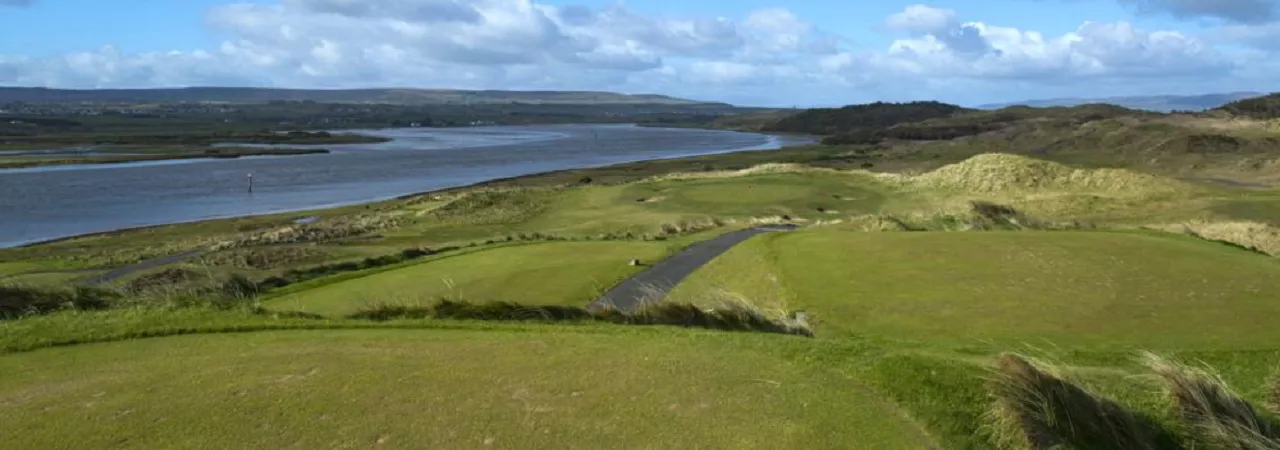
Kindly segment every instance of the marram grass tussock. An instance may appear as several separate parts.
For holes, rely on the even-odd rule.
[[[1188,192],[1196,189],[1193,185],[1176,180],[1122,169],[1084,169],[1018,155],[993,153],[977,155],[963,161],[920,174],[892,173],[877,173],[861,169],[845,170],[812,167],[799,164],[764,164],[740,170],[726,171],[676,173],[650,178],[645,182],[743,177],[768,174],[791,173],[824,173],[864,176],[902,189],[962,191],[975,194],[998,194],[1065,191],[1081,192],[1085,191],[1120,196],[1135,196],[1168,193]]]
[[[1166,178],[1120,169],[1085,169],[1073,168],[1062,164],[1009,154],[981,154],[958,163],[945,166],[921,175],[898,177],[898,181],[906,185],[922,188],[953,190],[961,190],[972,193],[997,193],[1062,190],[1104,192],[1114,194],[1129,195],[1141,193],[1155,193],[1176,192],[1190,189],[1190,185]]]
[[[1249,221],[1223,221],[1193,220],[1181,223],[1152,225],[1147,228],[1189,235],[1204,239],[1225,242],[1264,253],[1273,256],[1280,256],[1280,228],[1269,224]]]
[[[1175,412],[1189,426],[1196,440],[1212,448],[1243,450],[1280,450],[1280,428],[1268,418],[1258,413],[1251,404],[1239,396],[1216,374],[1204,368],[1198,368],[1178,363],[1151,353],[1143,353],[1142,358],[1144,365],[1160,378]]]
[[[1066,379],[1051,365],[1007,352],[999,356],[989,383],[992,405],[986,416],[987,431],[994,445],[999,448],[1013,450],[1035,450],[1055,448],[1069,448],[1099,450],[1146,450],[1155,448],[1154,430],[1150,424],[1124,407]]]

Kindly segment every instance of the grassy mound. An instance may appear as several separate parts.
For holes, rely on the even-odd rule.
[[[643,268],[628,266],[628,260],[654,261],[675,250],[673,242],[558,242],[511,246],[442,258],[411,266],[341,281],[296,292],[264,302],[266,307],[338,316],[350,314],[371,305],[380,304],[422,306],[443,298],[476,302],[518,301],[538,305],[586,305],[599,293]]]
[[[0,357],[0,412],[5,418],[5,440],[33,448],[356,448],[651,448],[677,443],[682,448],[815,448],[916,449],[924,446],[917,428],[875,397],[850,387],[847,378],[835,371],[792,365],[767,352],[753,351],[700,333],[683,335],[496,332],[428,330],[335,330],[187,336],[51,349]]]
[[[1267,319],[1280,313],[1271,293],[1280,289],[1280,261],[1215,243],[1170,235],[1072,231],[864,233],[825,229],[760,236],[734,249],[698,271],[672,293],[673,301],[690,301],[708,290],[724,289],[772,308],[784,303],[788,310],[805,310],[815,315],[820,335],[864,334],[955,343],[990,341],[1016,344],[1047,341],[1063,344],[1090,344],[1109,347],[1132,345],[1193,348],[1280,339],[1280,331]]]
[[[1169,192],[1189,189],[1187,185],[1171,180],[1121,169],[1076,169],[1057,163],[1008,154],[983,154],[968,159],[962,162],[945,166],[933,171],[908,179],[909,184],[927,188],[961,190],[976,193],[1002,193],[1041,190],[1066,190],[1104,192],[1127,195],[1138,193]]]

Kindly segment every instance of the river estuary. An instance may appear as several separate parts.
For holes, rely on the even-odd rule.
[[[134,227],[320,208],[380,200],[412,193],[471,184],[488,180],[556,170],[755,149],[772,149],[804,141],[800,139],[726,131],[650,128],[622,125],[558,125],[435,129],[425,128],[354,131],[391,138],[390,142],[374,144],[325,145],[330,154],[165,161],[143,163],[63,166],[0,170],[0,248],[64,237]],[[247,191],[248,174],[253,173],[254,192]]]

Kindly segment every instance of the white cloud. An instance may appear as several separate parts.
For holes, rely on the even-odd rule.
[[[924,5],[912,5],[884,20],[889,31],[902,34],[886,48],[856,48],[784,8],[757,9],[741,17],[658,17],[633,11],[620,3],[597,9],[582,6],[552,6],[531,0],[279,0],[277,3],[239,3],[212,8],[207,25],[227,39],[214,49],[126,54],[109,47],[54,58],[0,56],[0,84],[85,87],[251,84],[289,87],[423,86],[508,89],[598,89],[654,92],[743,103],[792,104],[856,102],[873,98],[975,97],[1010,93],[1010,87],[1117,84],[1133,79],[1226,78],[1238,67],[1237,60],[1194,37],[1174,31],[1140,30],[1127,22],[1083,24],[1075,31],[1052,37],[1034,31],[961,19],[958,12]],[[1129,81],[1134,87],[1160,83]]]
[[[895,41],[884,55],[878,55],[873,61],[885,70],[931,78],[1002,78],[1055,79],[1095,77],[1149,77],[1208,76],[1225,74],[1233,68],[1231,61],[1200,40],[1174,31],[1148,31],[1138,29],[1128,22],[1102,23],[1086,22],[1076,30],[1051,39],[1038,32],[975,22],[960,23],[952,11],[916,5],[889,19],[889,28],[911,32],[912,37]]]
[[[932,33],[946,29],[956,24],[955,11],[948,9],[942,9],[920,4],[908,5],[902,12],[893,14],[886,20],[886,24],[890,29],[922,34]]]

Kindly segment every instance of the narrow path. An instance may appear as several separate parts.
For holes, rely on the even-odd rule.
[[[754,236],[762,233],[790,231],[796,229],[794,224],[765,226],[735,231],[709,240],[696,243],[673,256],[655,264],[646,270],[612,288],[588,307],[592,310],[601,310],[609,307],[624,312],[632,311],[647,302],[660,301],[677,285],[693,272],[735,246]]]
[[[203,254],[206,250],[198,249],[146,260],[130,265],[113,269],[103,274],[85,281],[85,285],[94,286],[99,285],[120,279],[137,272],[149,269],[172,264]]]

